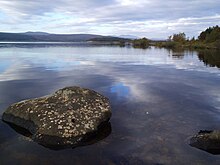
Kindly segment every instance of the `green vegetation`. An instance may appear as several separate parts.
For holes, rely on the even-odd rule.
[[[137,39],[133,40],[133,42],[132,43],[134,48],[145,48],[149,47],[150,43],[149,45],[150,42],[151,41],[146,38],[141,38],[143,39]]]
[[[87,41],[91,41],[104,42],[127,42],[131,40],[117,37],[105,36],[101,36],[103,37],[92,38],[89,40]]]
[[[152,42],[151,41],[152,45],[159,47],[163,47],[171,49],[187,48],[192,49],[220,49],[220,27],[218,26],[213,26],[215,27],[210,27],[206,29],[207,30],[201,32],[197,39],[196,40],[194,36],[192,39],[187,39],[185,33],[181,32],[183,33],[174,34],[171,36],[169,36],[167,41],[161,41],[157,42],[157,41]]]
[[[198,37],[199,40],[205,42],[210,43],[218,41],[220,41],[220,27],[218,26],[214,26],[216,27],[210,27],[205,30],[206,31],[201,32],[199,36]]]
[[[101,44],[114,45],[119,45],[120,47],[124,47],[126,44],[127,43],[132,41],[130,39],[126,39],[117,37],[105,36],[102,37],[97,38],[93,38],[87,41],[89,41],[97,44]]]
[[[213,26],[215,27],[210,27],[205,30],[206,31],[201,32],[199,36],[198,35],[198,40],[204,44],[207,44],[211,46],[212,47],[220,48],[220,27],[218,26]]]
[[[170,35],[169,40],[177,43],[185,43],[186,41],[186,37],[185,33],[180,33],[178,34],[173,34],[173,36],[171,36]]]

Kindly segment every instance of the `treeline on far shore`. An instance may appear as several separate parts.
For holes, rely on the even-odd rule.
[[[167,48],[172,49],[184,48],[195,49],[220,49],[220,27],[218,26],[213,26],[215,27],[210,27],[200,33],[197,39],[194,37],[190,39],[186,37],[186,35],[184,32],[176,34],[174,34],[168,37],[168,39],[164,41],[152,41],[148,39],[145,38],[133,40],[132,43],[134,47],[145,48],[146,48],[149,46],[154,46]]]

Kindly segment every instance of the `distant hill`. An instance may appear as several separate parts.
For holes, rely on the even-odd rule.
[[[38,41],[42,41],[55,42],[76,42],[85,41],[89,40],[93,38],[98,38],[103,36],[88,34],[49,34],[47,35],[29,35],[33,37]]]
[[[136,39],[141,38],[133,35],[120,35],[119,38],[132,39]]]
[[[27,31],[29,32],[22,33],[20,34],[31,35],[35,35],[33,36],[40,35],[50,35],[50,33],[42,32],[37,32]]]
[[[32,36],[22,34],[18,33],[4,33],[0,32],[0,41],[36,41],[36,39]]]
[[[125,39],[117,37],[106,36],[90,34],[53,34],[42,32],[34,32],[16,33],[6,33],[0,32],[0,41],[17,42],[15,41],[19,42],[23,41],[24,42],[76,42],[95,41],[110,41],[124,41]]]
[[[130,39],[117,37],[107,36],[102,36],[100,37],[92,38],[87,41],[105,42],[125,42],[130,41]]]

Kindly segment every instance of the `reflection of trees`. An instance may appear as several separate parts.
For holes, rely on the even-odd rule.
[[[166,49],[168,52],[169,56],[170,56],[175,59],[180,59],[180,60],[184,58],[184,56],[192,56],[197,54],[200,61],[201,61],[207,66],[213,67],[217,67],[220,68],[220,51],[215,49],[208,49],[195,51],[188,49],[183,49],[179,48],[181,49]]]
[[[202,50],[204,51],[199,51],[198,53],[198,57],[200,61],[203,61],[205,65],[213,67],[216,67],[220,68],[220,51],[216,50]]]
[[[178,59],[183,59],[184,55],[184,50],[182,49],[173,49],[170,51],[170,55],[171,54],[173,58]]]
[[[171,58],[178,59],[183,59],[185,55],[193,54],[193,51],[181,49],[180,47],[180,49],[176,48],[174,49],[169,49],[169,54],[173,57]]]

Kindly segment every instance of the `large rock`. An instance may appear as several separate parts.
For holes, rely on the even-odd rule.
[[[8,107],[8,108],[4,113],[2,118],[6,122],[10,123],[28,130],[32,134],[31,138],[41,144],[47,146],[75,146],[79,145],[91,136],[95,134],[104,123],[108,123],[111,116],[111,112],[109,102],[107,98],[94,91],[78,87],[66,87],[55,92],[54,94],[38,98],[27,100],[22,101],[14,104]]]
[[[197,135],[193,136],[190,140],[190,145],[197,148],[213,154],[220,154],[220,130],[209,131],[207,130],[201,130]]]

